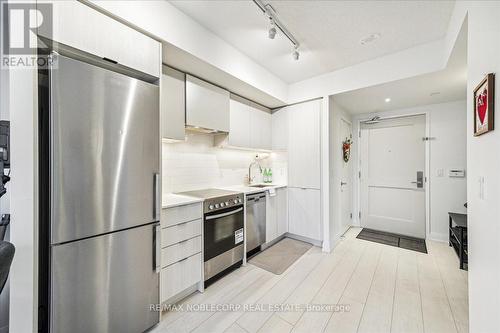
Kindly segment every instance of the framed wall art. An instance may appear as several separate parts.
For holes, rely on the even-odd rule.
[[[479,84],[474,90],[473,94],[474,100],[474,136],[478,136],[494,130],[494,95],[495,89],[494,82],[495,76],[493,73],[489,73]]]

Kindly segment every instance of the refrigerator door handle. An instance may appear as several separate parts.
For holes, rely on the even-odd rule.
[[[153,215],[154,221],[158,221],[160,218],[160,177],[159,173],[155,173],[154,176],[154,189]]]
[[[153,225],[153,270],[157,273],[159,273],[161,269],[161,265],[160,261],[161,255],[161,227],[160,223]]]

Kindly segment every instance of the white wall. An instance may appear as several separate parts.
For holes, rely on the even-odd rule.
[[[462,205],[466,202],[467,184],[467,178],[452,178],[448,177],[449,170],[454,168],[463,169],[467,169],[466,148],[467,143],[466,126],[466,100],[456,102],[433,105],[429,105],[430,131],[430,135],[432,139],[430,142],[430,173],[429,177],[430,185],[430,239],[448,241],[448,211],[466,213],[466,208]],[[438,176],[438,169],[444,170],[444,177]]]
[[[162,168],[163,178],[162,189],[163,193],[179,192],[214,187],[238,185],[243,185],[248,174],[248,167],[258,152],[232,149],[222,149],[214,146],[213,136],[206,134],[188,134],[185,142],[175,143],[162,143]],[[262,156],[270,156],[260,161],[262,167],[271,167],[273,172],[273,183],[286,184],[287,180],[287,170],[286,153],[278,153],[266,154],[258,153]],[[256,173],[252,175],[258,175],[258,167],[251,171]]]
[[[430,191],[429,224],[430,229],[426,230],[429,239],[441,241],[447,241],[448,211],[467,212],[463,206],[467,199],[467,178],[448,178],[448,171],[455,168],[466,169],[466,100],[458,101],[382,112],[376,114],[383,117],[426,113],[429,124],[429,135],[432,139],[429,143],[429,173],[428,178]],[[353,211],[359,212],[359,178],[354,176],[353,201]],[[358,172],[359,161],[358,156],[359,137],[355,134],[352,154],[353,158],[354,173]],[[353,133],[359,133],[359,120],[372,118],[375,114],[355,115],[353,125]],[[353,214],[353,223],[359,225],[357,214]],[[444,177],[437,177],[438,169],[443,169]]]
[[[470,332],[500,332],[500,242],[498,238],[500,231],[500,130],[499,126],[500,92],[500,2],[496,1],[467,2],[468,43],[467,149],[468,181],[467,197],[469,205],[468,227],[469,263],[469,311]],[[496,113],[495,126],[496,130],[478,137],[473,137],[473,100],[472,91],[485,75],[485,73],[496,72],[496,96],[495,105]],[[479,197],[479,178],[484,177],[485,193],[484,198]]]

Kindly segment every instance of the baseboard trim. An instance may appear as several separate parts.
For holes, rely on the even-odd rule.
[[[267,243],[262,244],[261,247],[261,251],[263,251],[268,248],[274,245],[286,237],[286,234],[282,234],[273,240]]]
[[[321,240],[317,240],[302,236],[293,234],[287,232],[285,235],[285,236],[290,238],[308,243],[309,243],[315,246],[322,247],[322,242]]]
[[[436,233],[430,233],[427,239],[434,241],[448,243],[449,239],[449,238],[448,234]]]

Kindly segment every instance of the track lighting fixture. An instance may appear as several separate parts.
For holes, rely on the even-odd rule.
[[[268,32],[268,36],[270,39],[274,39],[276,35],[277,32],[274,21],[273,19],[270,19],[270,28]]]
[[[292,56],[294,60],[298,61],[300,56],[300,52],[299,54],[297,47],[294,47],[294,49],[292,53]]]
[[[268,37],[274,40],[277,33],[278,28],[283,34],[291,43],[293,47],[292,56],[294,60],[299,60],[300,55],[298,50],[299,46],[299,42],[295,38],[286,28],[279,20],[275,11],[273,7],[269,3],[265,4],[260,0],[252,0],[267,17],[270,21],[270,28],[268,31]]]

